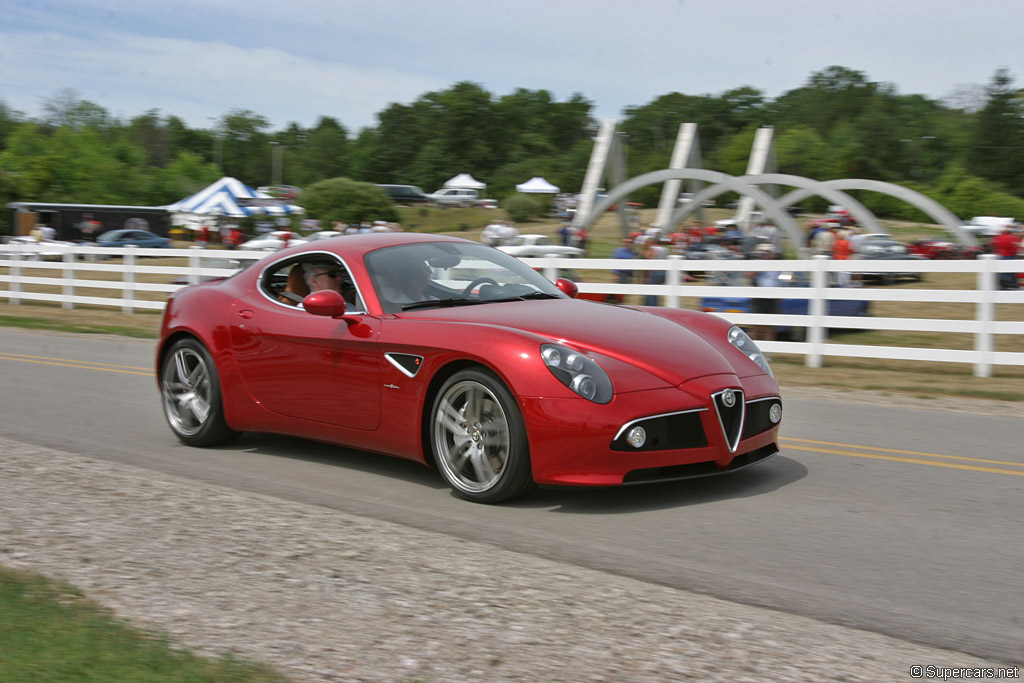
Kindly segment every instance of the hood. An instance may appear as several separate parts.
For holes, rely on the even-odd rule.
[[[714,374],[735,373],[736,369],[717,349],[696,333],[675,322],[641,310],[576,300],[537,301],[493,303],[451,308],[430,309],[401,313],[401,317],[486,325],[523,331],[588,352],[615,359],[646,371],[673,386],[696,377]],[[728,342],[723,333],[721,343],[727,346]]]

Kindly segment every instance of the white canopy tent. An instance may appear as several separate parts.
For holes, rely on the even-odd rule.
[[[178,202],[163,207],[177,215],[172,220],[173,224],[191,226],[203,222],[201,217],[222,216],[239,218],[257,215],[283,216],[304,213],[302,206],[287,204],[264,193],[256,191],[235,178],[225,176],[202,190]]]
[[[444,183],[444,188],[472,189],[483,190],[487,187],[485,183],[478,181],[469,174],[464,173],[455,176]]]
[[[516,185],[516,191],[523,193],[539,193],[554,194],[559,192],[559,188],[540,177],[534,177],[523,183]]]

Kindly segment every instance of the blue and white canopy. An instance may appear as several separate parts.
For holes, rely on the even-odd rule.
[[[265,193],[259,192],[232,177],[224,177],[193,195],[178,202],[165,206],[169,211],[177,213],[216,216],[243,217],[255,215],[272,215],[279,216],[304,213],[304,209],[300,206],[283,202]]]

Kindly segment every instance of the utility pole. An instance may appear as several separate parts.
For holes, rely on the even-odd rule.
[[[283,151],[286,147],[280,143],[272,140],[270,143],[272,147],[272,185],[277,186],[282,183],[282,165]]]

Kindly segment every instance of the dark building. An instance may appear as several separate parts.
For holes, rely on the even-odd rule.
[[[144,229],[168,238],[171,225],[171,213],[163,207],[74,204],[66,204],[22,201],[7,204],[12,211],[11,227],[14,235],[27,235],[35,225],[48,225],[56,230],[56,239],[64,241],[91,241],[104,232],[124,228]]]

